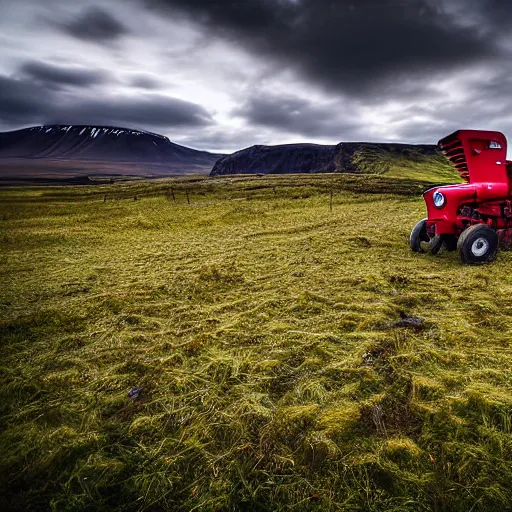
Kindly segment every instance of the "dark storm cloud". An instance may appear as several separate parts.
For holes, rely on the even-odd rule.
[[[97,95],[90,97],[63,95],[47,84],[41,85],[31,80],[0,76],[0,119],[5,129],[36,124],[50,124],[54,123],[75,124],[125,125],[143,128],[153,127],[158,128],[173,128],[202,127],[211,125],[213,121],[209,113],[202,107],[193,103],[159,94],[118,97],[120,96]]]
[[[313,101],[308,100],[291,95],[280,96],[275,94],[253,93],[244,104],[233,111],[233,115],[242,117],[251,124],[272,128],[276,128],[282,131],[318,138],[336,136],[340,139],[348,132],[354,133],[362,124],[355,119],[351,119],[349,115],[349,106],[340,111],[341,106],[335,103],[319,105]]]
[[[129,32],[126,26],[115,18],[112,14],[100,7],[89,7],[73,20],[69,20],[60,24],[62,30],[76,38],[88,41],[103,42],[116,39]]]
[[[66,85],[87,87],[93,85],[103,83],[107,80],[108,76],[106,73],[100,71],[74,67],[57,66],[52,64],[38,61],[30,61],[23,64],[20,68],[21,73],[31,79],[56,85]]]
[[[131,78],[130,84],[134,87],[151,90],[156,90],[162,87],[162,82],[154,77],[150,75],[146,74],[139,74]]]
[[[84,100],[58,109],[55,114],[49,114],[49,123],[70,124],[124,124],[142,126],[169,127],[199,127],[208,125],[213,122],[208,112],[197,104],[161,95],[140,95],[135,97],[127,97],[119,99],[118,97],[97,97],[93,99]]]
[[[487,20],[494,29],[499,28],[503,28],[512,24],[512,3],[507,0],[470,0],[483,18]]]
[[[46,109],[45,105],[52,99],[51,94],[31,82],[3,76],[0,75],[0,120],[7,125],[29,124],[38,122],[45,113]]]
[[[338,91],[363,96],[378,89],[380,83],[391,78],[398,81],[404,76],[423,76],[435,71],[463,68],[486,57],[493,58],[497,53],[497,48],[491,36],[468,26],[459,24],[442,9],[439,2],[424,0],[293,0],[261,0],[227,1],[197,0],[144,0],[149,7],[160,8],[174,16],[179,12],[214,35],[242,46],[251,52],[295,70],[308,80]]]

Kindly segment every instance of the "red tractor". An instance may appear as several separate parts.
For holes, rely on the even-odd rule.
[[[467,183],[433,187],[423,194],[427,209],[428,217],[418,222],[414,227],[410,236],[410,248],[416,252],[430,252],[436,255],[442,247],[447,250],[458,250],[463,262],[469,264],[489,262],[495,259],[500,240],[510,242],[512,230],[512,162],[506,160],[507,148],[507,139],[502,133],[493,131],[460,130],[438,141],[439,147],[456,168]]]

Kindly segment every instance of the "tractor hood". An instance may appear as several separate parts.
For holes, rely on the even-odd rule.
[[[438,146],[457,169],[462,178],[469,183],[480,183],[487,182],[508,183],[506,160],[507,148],[507,139],[501,132],[493,131],[467,130],[459,130],[440,140]]]
[[[509,196],[509,191],[508,184],[496,183],[477,183],[473,184],[468,184],[450,185],[434,187],[426,191],[423,195],[426,204],[428,215],[428,223],[436,222],[436,234],[452,234],[454,230],[454,221],[457,217],[457,212],[461,205],[466,204],[474,204],[505,199]]]

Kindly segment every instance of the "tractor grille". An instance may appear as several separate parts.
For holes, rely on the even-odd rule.
[[[439,141],[439,147],[446,156],[454,165],[463,179],[469,183],[469,172],[468,165],[462,142],[458,136],[458,132],[453,133],[455,134],[450,135]]]

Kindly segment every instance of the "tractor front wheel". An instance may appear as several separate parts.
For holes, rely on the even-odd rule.
[[[458,239],[457,246],[462,262],[466,264],[479,264],[492,261],[496,258],[499,241],[496,231],[484,224],[476,224],[463,231]]]
[[[430,243],[430,238],[427,233],[426,227],[426,223],[427,219],[426,218],[419,221],[414,227],[411,232],[410,237],[410,247],[412,251],[420,253],[426,253],[425,249],[422,247],[421,242]]]

